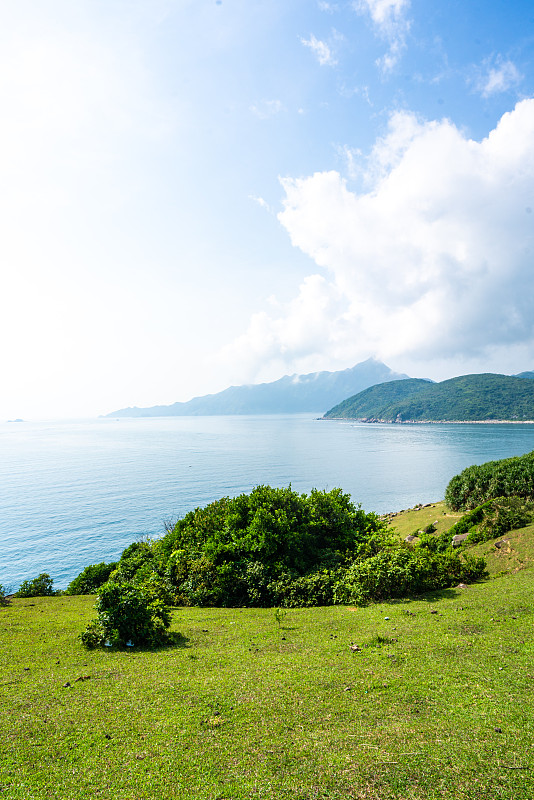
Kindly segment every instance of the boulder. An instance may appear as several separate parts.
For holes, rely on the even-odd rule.
[[[452,546],[455,547],[459,546],[460,544],[466,540],[469,534],[467,533],[463,533],[465,534],[458,534],[453,536],[452,541]]]

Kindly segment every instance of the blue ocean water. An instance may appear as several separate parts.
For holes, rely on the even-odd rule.
[[[88,564],[116,559],[128,544],[143,536],[160,536],[164,531],[164,523],[222,496],[250,491],[255,485],[289,486],[302,492],[339,486],[367,511],[384,512],[442,499],[449,479],[468,465],[525,453],[534,449],[534,425],[519,424],[485,425],[389,425],[317,420],[317,415],[294,415],[107,419],[38,423],[0,424],[0,584],[15,589],[25,580],[45,570],[54,578],[55,588],[62,588]]]

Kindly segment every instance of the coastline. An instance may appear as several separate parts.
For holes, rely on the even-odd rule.
[[[496,424],[534,424],[534,420],[494,420],[490,419],[486,420],[389,420],[374,418],[333,417],[324,417],[318,418],[322,421],[330,421],[330,420],[359,422],[367,424],[382,424],[401,425],[440,424]]]

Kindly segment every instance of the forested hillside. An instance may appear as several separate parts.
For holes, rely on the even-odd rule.
[[[352,397],[325,413],[325,419],[342,418],[360,419],[367,421],[394,422],[515,421],[534,421],[534,381],[527,378],[486,373],[462,376],[436,383],[412,379],[390,385],[382,384]]]

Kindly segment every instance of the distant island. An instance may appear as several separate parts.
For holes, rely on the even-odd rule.
[[[307,412],[320,413],[346,398],[376,384],[408,379],[407,375],[397,373],[378,360],[371,358],[348,369],[332,372],[324,371],[301,375],[286,376],[274,382],[251,385],[233,386],[221,392],[194,398],[186,402],[177,402],[171,405],[159,405],[146,408],[131,407],[120,409],[104,416],[109,417],[139,417],[268,414]]]
[[[354,419],[366,422],[405,423],[442,422],[534,422],[534,372],[524,372],[516,377],[490,373],[466,375],[436,383],[420,379],[411,379],[380,384],[366,389],[336,405],[325,414],[323,419]]]

